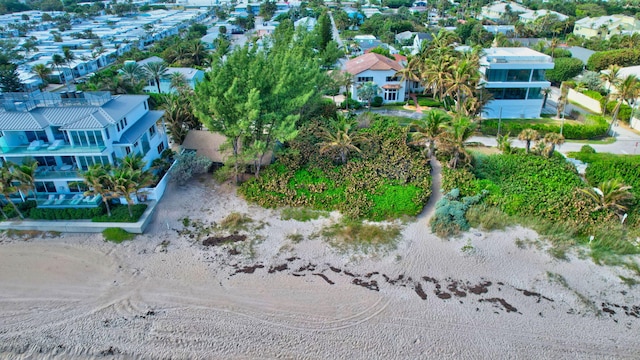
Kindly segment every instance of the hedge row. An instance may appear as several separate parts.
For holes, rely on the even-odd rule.
[[[131,208],[133,214],[133,218],[129,216],[128,206],[124,205],[118,205],[111,208],[111,212],[112,216],[109,217],[106,213],[96,216],[92,217],[92,222],[137,222],[147,208],[147,204],[134,204]]]
[[[618,65],[622,67],[640,65],[640,49],[624,48],[626,49],[620,49],[593,53],[587,62],[587,69],[593,71],[600,71],[606,69],[611,65]]]
[[[75,220],[88,219],[102,214],[104,210],[102,206],[92,208],[35,208],[30,210],[29,218],[35,220]]]
[[[606,136],[609,126],[605,118],[601,116],[591,115],[587,117],[587,122],[583,125],[578,125],[565,123],[563,127],[563,134],[566,139],[582,140],[602,137]],[[516,138],[524,129],[533,129],[539,132],[542,137],[547,133],[560,133],[560,125],[543,123],[524,123],[520,121],[516,121],[502,120],[501,125],[501,134],[505,134],[509,133]],[[481,134],[495,136],[498,132],[499,120],[482,120],[480,127]]]

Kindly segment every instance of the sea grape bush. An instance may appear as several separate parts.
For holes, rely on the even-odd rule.
[[[376,116],[370,127],[357,130],[368,140],[360,145],[361,153],[354,153],[345,165],[335,164],[330,157],[320,155],[318,143],[322,141],[319,135],[323,124],[320,120],[303,125],[297,138],[286,145],[276,163],[263,172],[259,178],[249,180],[240,187],[239,191],[247,200],[255,202],[262,206],[282,206],[303,207],[327,211],[338,210],[348,217],[375,220],[393,219],[406,215],[413,216],[419,214],[429,197],[431,181],[429,163],[420,150],[408,145],[408,128],[399,126],[394,122]]]

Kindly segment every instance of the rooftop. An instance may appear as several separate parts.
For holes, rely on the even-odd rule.
[[[404,67],[395,61],[390,59],[385,56],[375,53],[367,53],[348,61],[345,65],[345,70],[351,74],[356,75],[367,70],[391,70],[400,71]]]
[[[484,56],[480,59],[481,64],[496,63],[553,63],[553,59],[547,55],[525,47],[491,47],[493,48],[484,49]]]

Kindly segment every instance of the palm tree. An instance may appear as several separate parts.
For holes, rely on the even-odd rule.
[[[626,102],[629,106],[633,99],[637,98],[640,92],[640,82],[635,75],[629,75],[621,80],[617,85],[618,92],[614,95],[618,102],[615,107],[613,113],[612,124],[616,121],[620,108],[623,102]]]
[[[160,80],[167,77],[168,67],[165,62],[153,62],[143,65],[143,71],[145,71],[149,79],[153,79],[157,85],[158,93],[161,93]]]
[[[348,105],[350,97],[350,89],[351,87],[354,83],[353,75],[348,72],[344,71],[346,72],[335,72],[336,74],[336,81],[339,85],[340,86],[344,86],[345,88],[345,95],[346,93],[345,104],[346,109],[348,112]]]
[[[180,93],[185,92],[188,88],[185,76],[183,74],[178,72],[175,72],[170,75],[170,86],[171,88],[176,90]]]
[[[602,110],[604,116],[606,113],[606,105],[609,101],[609,98],[611,93],[611,89],[612,85],[616,85],[619,81],[619,72],[621,68],[620,66],[613,64],[608,67],[607,72],[600,74],[602,80],[608,83],[607,88],[605,105]]]
[[[548,133],[543,137],[543,142],[547,145],[546,150],[548,151],[547,153],[547,157],[551,157],[555,151],[555,147],[564,144],[565,140],[564,136],[562,134],[556,133]]]
[[[63,56],[59,54],[53,54],[52,58],[50,63],[53,68],[58,71],[59,76],[64,77],[64,82],[68,85],[67,79],[65,74],[62,73],[61,68],[65,63],[65,60]]]
[[[451,119],[445,112],[433,109],[429,111],[424,118],[412,122],[411,127],[416,130],[410,134],[414,141],[419,142],[425,141],[428,151],[428,157],[431,158],[434,153],[436,141],[444,131],[445,124],[447,124]]]
[[[578,189],[596,204],[592,211],[597,211],[602,209],[611,210],[621,217],[627,212],[628,206],[634,198],[634,196],[630,191],[632,187],[624,184],[619,179],[613,179],[602,182],[599,187],[584,189]]]
[[[510,133],[508,133],[504,135],[498,135],[497,138],[497,148],[504,154],[510,154],[512,149],[512,141],[509,136],[510,136]]]
[[[24,219],[24,217],[14,202],[10,198],[11,194],[13,194],[19,190],[13,183],[16,177],[11,172],[9,167],[5,166],[0,167],[0,192],[4,196],[8,203],[10,203],[18,214],[21,219]],[[3,210],[3,215],[8,218]]]
[[[165,111],[164,118],[167,127],[167,131],[171,137],[172,141],[177,144],[182,144],[189,130],[199,128],[200,124],[195,116],[194,116],[190,101],[178,96],[173,95],[165,96],[165,101],[162,107]]]
[[[15,164],[11,164],[10,167],[13,170],[14,178],[20,182],[20,184],[18,187],[22,194],[23,190],[27,194],[23,196],[26,201],[30,192],[35,195],[35,175],[38,165],[37,161],[32,159],[30,160],[25,160],[21,165]]]
[[[449,163],[450,168],[457,168],[461,160],[467,160],[466,152],[464,151],[465,143],[473,134],[475,130],[475,125],[468,117],[460,117],[451,123],[447,131],[440,139],[445,148],[445,150],[451,154],[451,159]]]
[[[543,103],[542,108],[545,108],[546,106],[547,101],[548,97],[551,93],[551,88],[543,88],[542,91],[544,97],[543,98]]]
[[[433,58],[425,62],[424,69],[422,76],[422,85],[426,91],[429,88],[433,90],[433,99],[437,98],[442,101],[444,97],[447,79],[447,75],[453,63],[453,57],[448,56],[437,58]]]
[[[49,76],[52,72],[53,71],[44,64],[36,64],[36,65],[32,67],[31,72],[37,75],[41,80],[44,85],[48,84],[49,80]]]
[[[525,141],[526,147],[526,154],[530,153],[530,150],[531,142],[539,139],[539,134],[536,130],[530,129],[525,129],[518,135],[518,139],[522,141]]]
[[[110,171],[111,173],[111,165],[94,164],[89,167],[88,170],[82,173],[81,174],[90,189],[83,194],[86,196],[91,196],[100,195],[103,202],[104,202],[109,218],[111,215],[110,204],[110,200],[117,197],[114,191]]]
[[[120,197],[124,197],[126,199],[130,217],[133,217],[132,209],[131,206],[135,203],[133,197],[130,195],[135,193],[143,187],[149,185],[147,184],[139,183],[141,176],[141,171],[128,168],[123,166],[114,170],[111,179],[113,186],[114,193]]]
[[[145,73],[143,69],[140,65],[135,62],[128,62],[119,70],[122,75],[123,80],[128,81],[131,88],[135,88],[137,83],[144,77]]]
[[[72,79],[75,83],[75,77],[73,71],[72,65],[76,58],[75,54],[68,48],[63,48],[64,60],[65,64],[69,67],[72,77]]]
[[[193,60],[194,65],[201,66],[203,61],[207,56],[207,51],[204,45],[200,40],[196,40],[189,46],[188,50],[188,54]]]
[[[320,155],[328,152],[337,151],[339,157],[342,164],[346,164],[349,153],[353,151],[359,153],[362,151],[354,144],[364,139],[363,137],[353,131],[355,130],[357,125],[353,122],[348,120],[341,115],[339,115],[337,120],[332,125],[332,129],[322,129],[321,137],[326,141],[319,143],[320,147]]]
[[[470,62],[465,60],[462,60],[452,67],[451,72],[447,74],[446,82],[445,83],[448,88],[444,95],[455,96],[456,106],[456,112],[460,113],[462,106],[465,101],[465,98],[473,96],[478,80],[479,80],[477,68]]]

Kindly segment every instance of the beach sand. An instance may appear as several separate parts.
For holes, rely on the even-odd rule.
[[[533,231],[517,227],[502,231],[489,232],[473,230],[458,238],[443,241],[430,233],[425,215],[403,225],[402,237],[394,249],[374,251],[338,250],[314,234],[339,216],[303,222],[280,220],[279,211],[250,205],[236,195],[233,186],[202,178],[188,187],[170,186],[146,234],[119,245],[104,241],[101,234],[67,234],[12,238],[3,233],[0,244],[0,358],[75,359],[101,358],[198,359],[290,359],[545,358],[637,358],[640,354],[640,292],[622,283],[619,276],[634,277],[630,270],[596,265],[586,256],[569,255],[569,261],[555,259],[545,250],[547,246]],[[203,232],[184,232],[183,217],[205,225],[220,221],[232,212],[247,214],[254,221],[237,234],[248,236],[245,241],[223,246],[202,246]],[[305,237],[298,243],[291,242],[291,233]],[[468,243],[470,251],[461,250]]]

